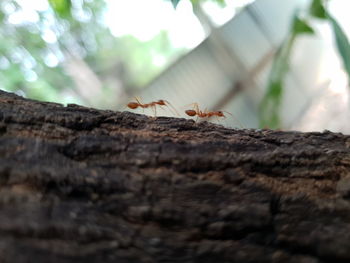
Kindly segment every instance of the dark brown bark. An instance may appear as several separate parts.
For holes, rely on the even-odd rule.
[[[0,91],[0,263],[43,262],[285,262],[350,262],[350,137],[330,132],[308,133],[261,130],[235,130],[205,122],[199,123],[190,120],[163,117],[153,118],[127,112],[104,111],[73,105],[64,106],[57,104],[33,101]]]

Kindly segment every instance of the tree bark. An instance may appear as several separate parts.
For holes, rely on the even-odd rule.
[[[105,111],[74,105],[65,106],[24,99],[13,94],[0,91],[0,263],[43,262],[209,262],[350,262],[350,136],[325,131],[308,133],[245,129],[236,130],[206,122],[198,123],[186,119],[161,117],[153,118],[128,112]]]

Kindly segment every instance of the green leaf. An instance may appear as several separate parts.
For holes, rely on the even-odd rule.
[[[174,8],[176,8],[178,4],[180,1],[181,0],[171,0],[172,3]]]
[[[314,34],[314,30],[312,28],[306,21],[301,19],[297,16],[295,16],[293,22],[293,26],[292,28],[293,34],[297,35],[298,34]]]
[[[341,57],[346,71],[348,75],[348,79],[350,79],[350,44],[348,39],[346,35],[336,20],[327,12],[327,16],[330,22],[333,29],[334,34],[338,51]]]
[[[311,15],[317,18],[323,19],[327,19],[326,11],[323,5],[322,0],[313,0],[309,11]]]
[[[224,7],[226,6],[226,4],[225,0],[215,0],[215,1],[219,6]]]
[[[69,16],[70,14],[71,4],[71,0],[49,0],[49,2],[51,6],[54,10],[60,17],[65,18]]]
[[[280,124],[280,114],[279,114],[283,97],[284,85],[284,81],[287,75],[289,68],[289,61],[292,49],[294,45],[296,39],[298,35],[303,34],[314,34],[314,30],[308,24],[305,20],[299,18],[297,14],[295,14],[291,24],[290,32],[279,48],[274,59],[271,70],[269,76],[267,86],[267,90],[260,104],[260,127],[264,128],[266,127],[274,129],[279,128]]]
[[[294,44],[296,38],[292,31],[288,36],[283,42],[276,53],[268,79],[267,90],[260,104],[260,128],[266,128],[275,129],[280,127],[281,123],[279,114],[281,106],[283,96],[284,84],[284,80],[288,72],[289,66],[289,60],[292,48]]]

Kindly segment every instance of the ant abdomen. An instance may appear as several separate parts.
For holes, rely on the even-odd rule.
[[[135,102],[131,102],[127,104],[127,108],[128,107],[132,109],[135,109],[139,107],[139,104]]]
[[[194,116],[198,113],[194,110],[186,110],[185,113],[190,116]]]

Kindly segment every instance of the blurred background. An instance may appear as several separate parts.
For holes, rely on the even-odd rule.
[[[153,115],[152,109],[138,110],[127,109],[125,105],[136,97],[145,103],[162,99],[170,101],[183,118],[185,109],[192,109],[191,103],[197,103],[202,110],[224,110],[233,113],[219,123],[229,127],[262,128],[309,131],[321,131],[326,129],[337,132],[350,133],[349,113],[350,45],[348,39],[350,32],[349,1],[333,0],[133,0],[0,0],[0,88],[28,98],[65,104],[72,103],[103,109],[118,110],[128,110]],[[157,116],[175,116],[170,109],[157,109]],[[217,118],[209,120],[218,123]]]

